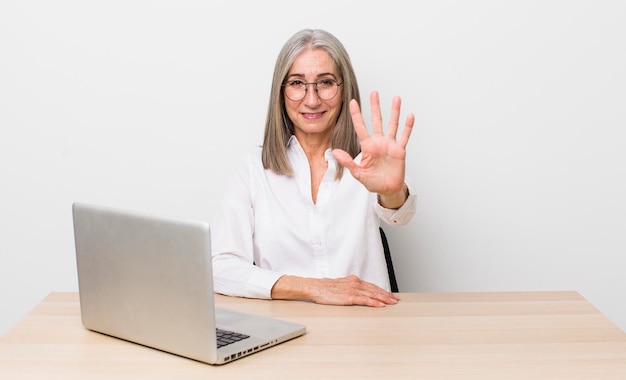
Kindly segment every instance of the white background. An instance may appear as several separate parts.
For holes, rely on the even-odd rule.
[[[229,171],[239,158],[261,143],[273,66],[281,45],[295,32],[306,27],[326,28],[342,41],[351,55],[365,102],[373,89],[380,91],[386,111],[394,94],[403,96],[403,111],[416,113],[416,126],[408,148],[408,172],[420,196],[418,213],[409,226],[387,228],[401,291],[444,291],[577,290],[620,327],[626,330],[626,2],[620,1],[271,1],[57,1],[5,0],[0,3],[0,329],[1,335],[51,291],[77,291],[70,204],[80,201],[130,208],[178,217],[211,220]]]

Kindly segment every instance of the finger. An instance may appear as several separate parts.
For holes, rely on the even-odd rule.
[[[372,297],[378,300],[387,304],[394,304],[398,302],[399,301],[399,297],[393,293],[387,291],[377,286],[372,284],[372,285],[376,287],[376,289]]]
[[[373,133],[381,135],[383,134],[382,123],[382,117],[380,105],[379,95],[377,91],[373,91],[370,95],[371,115],[372,121]]]
[[[360,141],[366,140],[369,136],[360,109],[358,102],[354,99],[352,99],[349,104],[350,113],[355,131]]]
[[[395,140],[399,124],[400,113],[401,105],[401,98],[396,96],[392,101],[392,107],[391,111],[390,116],[389,126],[387,134],[388,137]]]
[[[405,123],[402,133],[399,140],[398,141],[400,145],[404,148],[405,148],[408,143],[410,136],[412,132],[415,120],[415,117],[413,113],[410,113],[407,117]]]
[[[353,303],[358,304],[376,307],[383,307],[387,305],[395,305],[399,300],[392,296],[384,296],[377,294],[375,295],[362,295],[356,296],[352,301]]]
[[[396,304],[400,299],[392,293],[388,292],[374,284],[363,280],[354,275],[343,278],[331,280],[326,280],[326,284],[332,284],[332,293],[339,297],[337,300],[340,304],[355,305],[361,305],[375,307],[382,307],[389,305]],[[338,300],[343,298],[343,302]]]
[[[372,283],[362,280],[360,280],[361,294],[365,296],[387,304],[394,304],[399,301],[399,297],[392,293],[387,291]]]
[[[352,304],[366,306],[375,307],[379,308],[384,307],[387,305],[386,303],[366,296],[357,296],[352,300]]]
[[[356,168],[358,166],[351,156],[346,152],[344,150],[338,149],[333,149],[332,152],[333,157],[342,165],[352,172],[352,170]]]

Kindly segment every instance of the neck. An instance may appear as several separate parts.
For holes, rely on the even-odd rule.
[[[296,137],[302,148],[305,153],[310,161],[321,158],[324,158],[325,151],[330,148],[330,135],[325,136],[321,136],[317,134],[312,135],[300,134],[296,133]]]

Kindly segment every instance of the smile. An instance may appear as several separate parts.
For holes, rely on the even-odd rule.
[[[317,119],[322,117],[324,113],[322,112],[319,112],[315,113],[301,113],[302,116],[306,119]]]

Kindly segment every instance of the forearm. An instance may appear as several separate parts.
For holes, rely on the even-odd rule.
[[[271,289],[281,274],[257,267],[241,258],[231,254],[222,254],[213,256],[213,274],[214,288],[215,292],[227,295],[251,298],[256,298],[267,299],[271,298]]]

